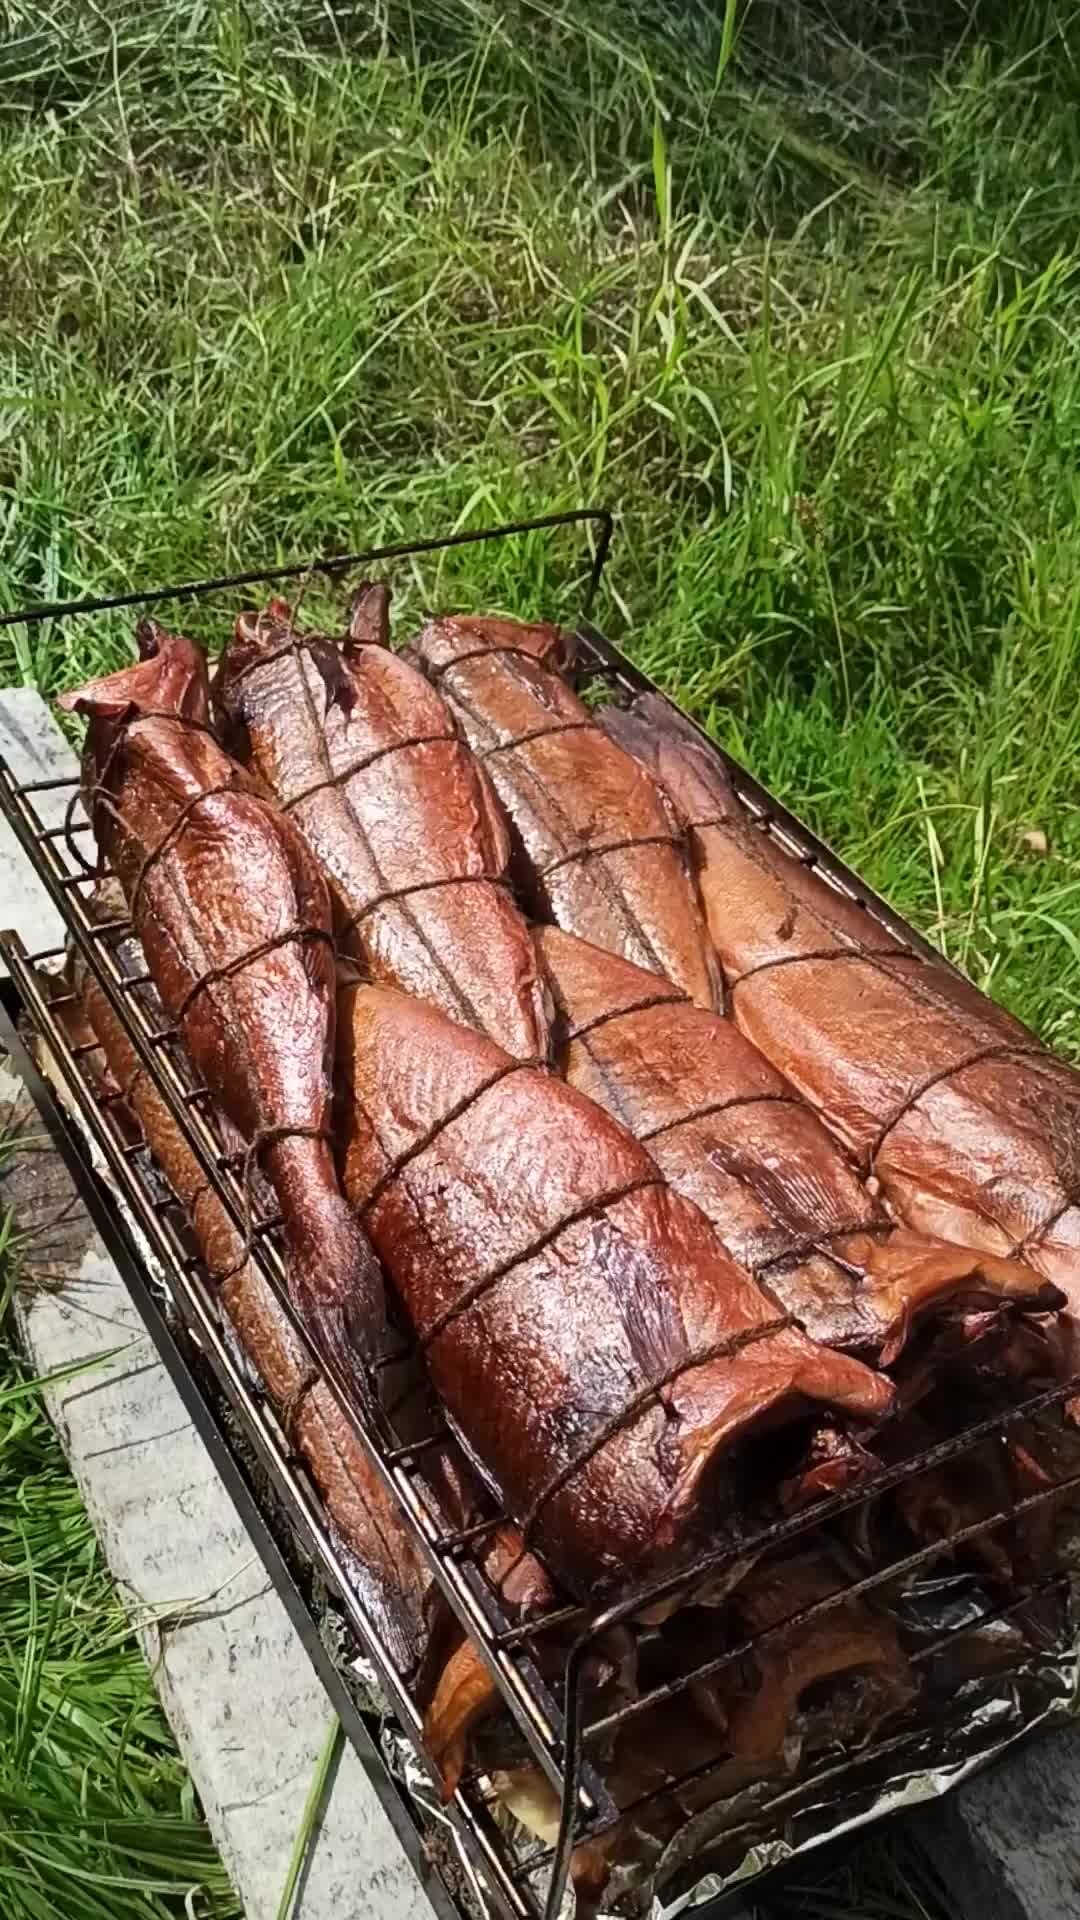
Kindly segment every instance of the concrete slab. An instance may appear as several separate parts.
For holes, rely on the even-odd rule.
[[[24,1146],[0,1177],[0,1206],[11,1205],[32,1238],[20,1315],[31,1362],[43,1375],[79,1363],[96,1362],[46,1396],[77,1482],[150,1664],[158,1691],[249,1920],[275,1920],[307,1794],[333,1716],[324,1692],[206,1451],[143,1328],[118,1273],[94,1235],[61,1162],[44,1139],[18,1079],[0,1061],[0,1118],[21,1126]],[[297,1920],[431,1920],[432,1909],[359,1760],[348,1746],[343,1752],[295,1912]],[[35,691],[0,692],[0,753],[20,780],[55,778],[75,770],[76,760]],[[0,828],[0,922],[16,927],[31,952],[60,943],[63,926],[7,828]],[[47,825],[62,825],[68,794],[39,797]]]
[[[143,1329],[121,1280],[77,1209],[55,1221],[69,1178],[51,1151],[40,1145],[0,1179],[0,1205],[27,1203],[31,1186],[39,1199],[29,1210],[49,1233],[46,1281],[31,1249],[20,1315],[31,1363],[43,1374],[91,1361],[88,1370],[59,1383],[45,1397],[82,1495],[132,1619],[217,1843],[251,1920],[274,1920],[307,1793],[332,1716],[325,1694],[200,1439]],[[431,1908],[357,1757],[345,1750],[304,1885],[297,1920],[431,1920]]]
[[[1080,1732],[1069,1729],[1032,1742],[949,1797],[926,1806],[912,1819],[912,1832],[931,1859],[962,1920],[1070,1920],[1080,1916]]]
[[[40,695],[34,689],[18,688],[0,692],[0,756],[20,783],[64,777],[78,773],[76,756],[57,727]],[[14,834],[5,822],[0,820],[0,925],[17,928],[31,952],[57,945],[64,938],[62,922],[40,881],[22,858]],[[62,826],[71,791],[41,794],[37,803],[47,826]],[[0,977],[7,972],[0,962]]]

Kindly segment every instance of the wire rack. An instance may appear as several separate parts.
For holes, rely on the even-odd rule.
[[[197,1257],[181,1210],[140,1142],[133,1141],[94,1087],[90,1047],[72,1046],[59,1017],[63,1001],[42,991],[40,968],[58,964],[63,950],[28,956],[14,936],[0,936],[22,1015],[48,1054],[79,1127],[75,1137],[22,1049],[34,1090],[182,1391],[225,1464],[228,1482],[358,1749],[372,1771],[440,1914],[466,1908],[533,1920],[553,1920],[563,1901],[573,1848],[693,1781],[693,1767],[628,1806],[614,1797],[602,1757],[646,1715],[855,1602],[874,1604],[936,1567],[940,1542],[893,1554],[753,1635],[729,1636],[623,1704],[590,1714],[586,1681],[591,1656],[617,1627],[692,1600],[739,1563],[836,1540],[857,1511],[980,1447],[1006,1445],[1010,1429],[1051,1417],[1078,1384],[1061,1384],[994,1412],[804,1512],[773,1518],[670,1572],[587,1606],[567,1597],[527,1620],[511,1619],[474,1551],[507,1517],[496,1509],[465,1528],[442,1509],[423,1473],[424,1457],[446,1437],[443,1427],[405,1438],[386,1414],[362,1410],[311,1345],[289,1301],[276,1221],[271,1215],[254,1221],[252,1255],[311,1362],[324,1376],[444,1597],[496,1683],[520,1747],[560,1799],[559,1831],[553,1845],[525,1843],[494,1815],[491,1779],[474,1765],[443,1812],[454,1828],[462,1865],[450,1892],[417,1837],[417,1806],[390,1782],[368,1719],[358,1710],[350,1675],[358,1657],[368,1664],[437,1801],[437,1773],[423,1741],[423,1702],[360,1599],[318,1492],[256,1379],[239,1358],[213,1283]],[[96,922],[87,905],[97,870],[75,778],[20,784],[0,761],[0,808],[63,917],[68,939],[107,996],[144,1068],[240,1235],[250,1232],[250,1200],[237,1160],[142,971],[133,973],[120,952],[132,929],[125,918]],[[763,1783],[751,1811],[723,1828],[725,1850],[781,1825],[797,1836],[823,1796],[868,1807],[875,1782],[898,1770],[927,1770],[941,1750],[945,1702],[936,1700],[848,1754],[828,1751],[793,1782]],[[594,536],[583,599],[589,612],[612,535],[609,515],[585,510],[500,528],[97,601],[49,603],[0,620],[87,619],[102,611],[228,596],[242,586],[321,576],[338,587],[363,566],[441,552],[447,547],[585,525]],[[894,939],[929,957],[933,950],[745,772],[723,759],[757,825],[883,924]],[[1065,1594],[1066,1574],[1059,1565],[1013,1593],[984,1596],[935,1632],[917,1631],[906,1653],[912,1670],[930,1675],[946,1641]],[[585,617],[579,624],[578,676],[619,699],[655,688]],[[952,1539],[953,1551],[1015,1525],[1080,1485],[1080,1469],[1005,1502]],[[1055,1697],[1054,1662],[1028,1658],[1013,1682],[1019,1704],[1013,1734],[1048,1709]],[[345,1629],[344,1652],[329,1656],[310,1599],[293,1577],[297,1551],[326,1585]],[[135,1243],[102,1190],[85,1144],[91,1143],[138,1232]],[[955,1754],[979,1751],[977,1732],[956,1728]],[[687,1860],[673,1884],[689,1886],[700,1868]]]

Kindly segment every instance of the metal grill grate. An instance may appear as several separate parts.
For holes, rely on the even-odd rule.
[[[591,1608],[568,1601],[524,1622],[511,1620],[473,1556],[473,1547],[507,1518],[498,1512],[467,1528],[455,1527],[422,1480],[422,1459],[441,1433],[405,1438],[387,1414],[359,1414],[343,1380],[329,1383],[458,1620],[495,1680],[523,1747],[562,1802],[556,1845],[526,1847],[493,1818],[491,1780],[476,1768],[467,1772],[448,1810],[471,1868],[473,1898],[497,1913],[552,1919],[562,1900],[572,1847],[710,1772],[699,1765],[626,1806],[615,1801],[598,1750],[647,1714],[791,1634],[929,1569],[942,1555],[938,1542],[849,1573],[833,1590],[751,1636],[742,1636],[650,1685],[637,1698],[588,1720],[584,1676],[597,1642],[631,1619],[692,1597],[744,1561],[826,1540],[834,1554],[844,1525],[887,1493],[1051,1413],[1076,1390],[1063,1384],[980,1419],[915,1456],[881,1468],[870,1488],[861,1484],[714,1548],[675,1574],[652,1578]],[[27,956],[11,935],[0,939],[22,1012],[54,1063],[84,1133],[102,1157],[160,1277],[157,1294],[129,1242],[120,1249],[141,1310],[203,1414],[226,1406],[274,1494],[286,1545],[296,1541],[335,1597],[351,1648],[372,1664],[398,1723],[435,1781],[422,1741],[423,1707],[358,1598],[317,1491],[260,1389],[239,1361],[213,1285],[193,1251],[182,1215],[140,1143],[132,1143],[97,1092],[81,1047],[72,1048],[35,968],[59,955]],[[250,1204],[241,1172],[170,1028],[163,1029],[147,976],[127,974],[117,951],[131,929],[125,918],[96,924],[86,905],[97,868],[83,850],[89,830],[74,780],[18,784],[0,762],[0,807],[61,912],[71,940],[118,1014],[143,1066],[237,1229],[247,1234]],[[794,1784],[760,1792],[751,1813],[723,1829],[727,1850],[781,1822],[796,1823],[826,1794],[859,1802],[889,1770],[929,1766],[941,1744],[942,1703],[847,1757],[828,1752]],[[455,544],[593,520],[599,532],[585,600],[590,604],[611,536],[608,516],[579,514],[295,567],[113,599],[31,609],[21,618],[89,617],[101,609],[216,596],[248,582],[307,578],[314,570],[337,582],[372,560],[401,558]],[[740,768],[724,761],[758,826],[878,920],[892,939],[927,957],[933,951]],[[948,1641],[1061,1597],[1059,1635],[1064,1653],[1066,1572],[1059,1567],[1030,1580],[1002,1603],[977,1607],[936,1635],[914,1634],[906,1654],[911,1669],[929,1672]],[[652,685],[585,620],[579,628],[579,676],[620,699]],[[976,1520],[951,1542],[955,1549],[1012,1526],[1080,1484],[1080,1467]],[[254,1219],[253,1256],[313,1363],[326,1375],[289,1303],[275,1220]],[[1052,1704],[1054,1686],[1032,1658],[1019,1663],[1017,1728]],[[86,1153],[67,1135],[64,1147],[115,1246],[118,1228],[103,1206]],[[319,1642],[321,1668],[357,1745],[370,1739]],[[249,1512],[275,1581],[284,1588],[289,1576],[256,1504]],[[313,1653],[318,1631],[307,1608],[305,1640]],[[678,1884],[691,1884],[696,1869],[686,1861]],[[48,1113],[49,1092],[38,1080],[35,1091]],[[979,1742],[957,1730],[958,1750]],[[555,1660],[559,1684],[544,1681]]]

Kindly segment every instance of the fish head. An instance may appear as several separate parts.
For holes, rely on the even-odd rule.
[[[330,637],[298,625],[295,610],[285,599],[273,595],[262,609],[246,608],[238,617],[214,679],[212,693],[215,712],[234,750],[240,751],[243,733],[258,720],[267,699],[275,706],[284,691],[303,701],[305,679],[309,687],[322,683],[326,713],[336,704],[347,714],[355,702],[355,688],[339,649]],[[314,668],[317,682],[308,669]]]
[[[139,661],[61,695],[58,703],[64,711],[84,715],[94,721],[114,722],[127,716],[174,715],[206,724],[209,718],[209,683],[206,653],[189,638],[168,631],[152,618],[140,620],[135,633]]]
[[[185,719],[203,728],[209,725],[209,679],[205,652],[188,638],[169,632],[152,619],[143,619],[135,632],[140,661],[61,695],[57,704],[65,711],[86,717],[89,722],[83,754],[83,792],[97,788],[125,729],[136,719]]]
[[[741,807],[722,760],[711,750],[694,726],[660,694],[641,694],[628,709],[607,705],[598,710],[598,717],[608,735],[656,778],[673,804],[678,817],[690,827],[741,817]]]
[[[486,654],[522,657],[561,675],[569,672],[574,662],[577,641],[571,632],[547,622],[523,622],[496,616],[476,616],[465,614],[446,614],[428,617],[415,644],[415,651],[427,669],[442,670],[465,658]]]

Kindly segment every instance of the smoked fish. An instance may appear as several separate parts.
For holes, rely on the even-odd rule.
[[[345,983],[339,1013],[343,1179],[425,1350],[433,1383],[469,1451],[490,1477],[530,1545],[578,1592],[667,1563],[732,1518],[732,1497],[723,1471],[738,1441],[763,1427],[792,1420],[820,1402],[872,1421],[889,1411],[893,1391],[884,1377],[807,1339],[724,1251],[701,1212],[668,1187],[649,1154],[600,1108],[554,1076],[520,1062],[430,1006],[384,988]]]
[[[911,1228],[950,1242],[1026,1263],[1064,1292],[1072,1315],[1080,1314],[1080,1074],[1041,1044],[1035,1034],[945,964],[906,948],[892,931],[754,825],[721,763],[692,728],[659,697],[643,696],[630,711],[605,713],[605,724],[661,779],[689,829],[712,938],[726,974],[733,1020],[823,1117],[862,1172],[876,1179],[895,1214]]]
[[[1021,1262],[957,1247],[896,1225],[868,1190],[813,1110],[731,1021],[699,1009],[670,989],[666,999],[656,993],[655,976],[555,928],[537,928],[535,937],[558,1007],[557,1052],[570,1083],[603,1105],[645,1145],[672,1186],[703,1209],[729,1252],[792,1312],[812,1339],[887,1365],[897,1357],[912,1326],[925,1316],[1005,1303],[1045,1312],[1063,1299],[1054,1287]]]
[[[562,676],[571,659],[572,637],[551,625],[455,615],[429,619],[413,646],[448,701],[505,807],[518,840],[517,877],[532,912],[673,980],[701,1006],[716,1006],[722,989],[677,821],[657,782],[611,741]]]
[[[506,873],[510,850],[507,824],[488,778],[459,736],[446,702],[419,671],[388,648],[388,589],[373,583],[358,594],[344,646],[295,624],[289,605],[275,599],[264,612],[241,614],[212,690],[232,748],[262,778],[320,863],[330,885],[339,945],[373,979],[431,1000],[454,1018],[488,1034],[516,1056],[542,1059],[547,1049],[548,1006],[525,924],[510,894]]]
[[[141,661],[62,697],[61,705],[90,719],[83,760],[84,799],[101,855],[122,888],[146,964],[167,1016],[216,1102],[246,1143],[249,1172],[264,1167],[279,1205],[292,1293],[306,1324],[359,1394],[367,1388],[359,1356],[374,1353],[382,1338],[385,1304],[378,1264],[337,1183],[330,1132],[335,1023],[335,965],[328,894],[317,865],[294,827],[266,797],[256,781],[226,754],[210,730],[206,657],[193,643],[144,620],[137,633]]]

